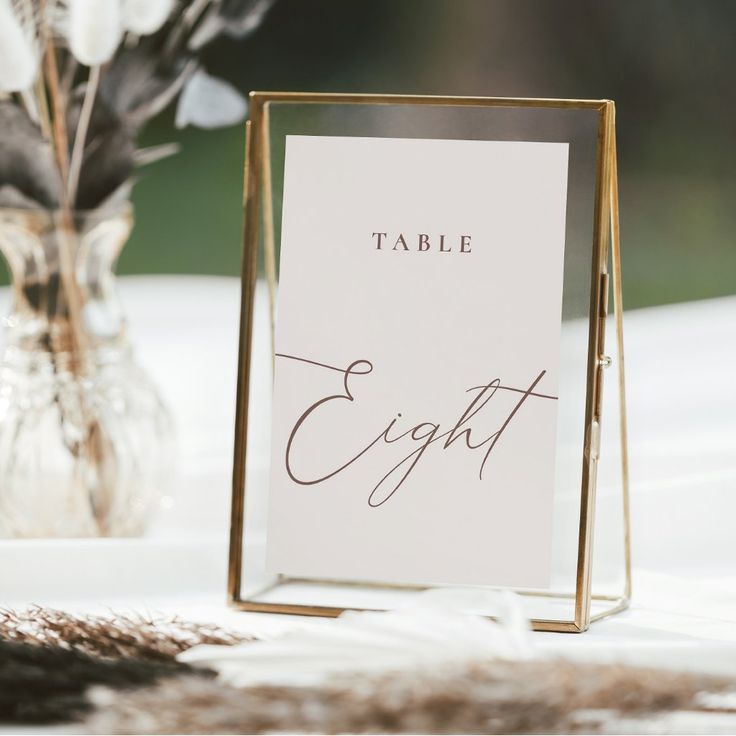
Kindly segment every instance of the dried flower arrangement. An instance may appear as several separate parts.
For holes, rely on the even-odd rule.
[[[241,39],[257,29],[274,0],[0,0],[0,249],[11,267],[15,297],[13,312],[6,322],[5,350],[0,371],[4,401],[0,410],[0,472],[6,480],[0,492],[0,536],[128,536],[142,533],[169,474],[173,432],[172,421],[156,389],[132,357],[114,287],[114,266],[132,225],[129,198],[138,168],[176,152],[173,143],[141,149],[136,142],[145,124],[178,99],[175,125],[214,128],[239,122],[246,114],[246,101],[233,86],[206,73],[200,58],[203,48],[222,35]]]
[[[179,126],[191,124],[209,128],[236,123],[245,116],[246,102],[231,85],[206,73],[196,56],[220,34],[241,38],[256,30],[273,0],[75,0],[0,0],[0,205],[87,210],[98,208],[111,198],[127,196],[136,168],[174,152],[173,145],[140,150],[135,141],[146,123],[179,97],[176,119]]]

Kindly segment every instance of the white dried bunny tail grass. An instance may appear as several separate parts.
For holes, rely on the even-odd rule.
[[[65,0],[65,14],[59,19],[71,52],[78,61],[88,66],[100,65],[110,60],[120,44],[123,34],[122,14],[120,0]]]
[[[122,0],[122,16],[124,28],[132,33],[141,36],[156,33],[170,16],[174,4],[173,0]]]
[[[26,91],[33,86],[38,72],[40,55],[40,46],[38,38],[37,12],[32,0],[0,0],[0,92],[5,93]]]

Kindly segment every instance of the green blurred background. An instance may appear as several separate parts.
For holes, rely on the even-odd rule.
[[[299,90],[614,99],[617,104],[625,306],[639,307],[736,293],[736,130],[734,94],[736,3],[719,0],[627,0],[623,1],[545,0],[279,0],[256,35],[242,42],[226,41],[209,50],[204,60],[210,73],[227,78],[242,90]],[[184,147],[179,155],[145,170],[135,191],[136,230],[120,261],[120,273],[239,273],[243,142],[242,127],[210,132],[195,130],[173,131],[172,113],[149,127],[142,143],[149,145],[175,139]]]

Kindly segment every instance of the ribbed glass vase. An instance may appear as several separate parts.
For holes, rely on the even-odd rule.
[[[114,268],[132,227],[132,212],[128,204],[110,211],[79,213],[0,209],[0,247],[12,275],[13,305],[5,321],[0,378],[0,537],[132,536],[143,533],[170,476],[173,446],[172,420],[152,382],[134,359],[116,289]]]

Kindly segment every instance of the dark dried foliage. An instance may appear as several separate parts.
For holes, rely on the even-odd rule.
[[[100,685],[116,689],[127,689],[151,685],[164,678],[185,674],[197,679],[215,676],[212,671],[195,669],[171,659],[155,661],[124,658],[115,660],[92,657],[80,651],[56,646],[29,644],[0,641],[0,722],[42,723],[78,720],[91,706],[87,696],[89,686]]]

